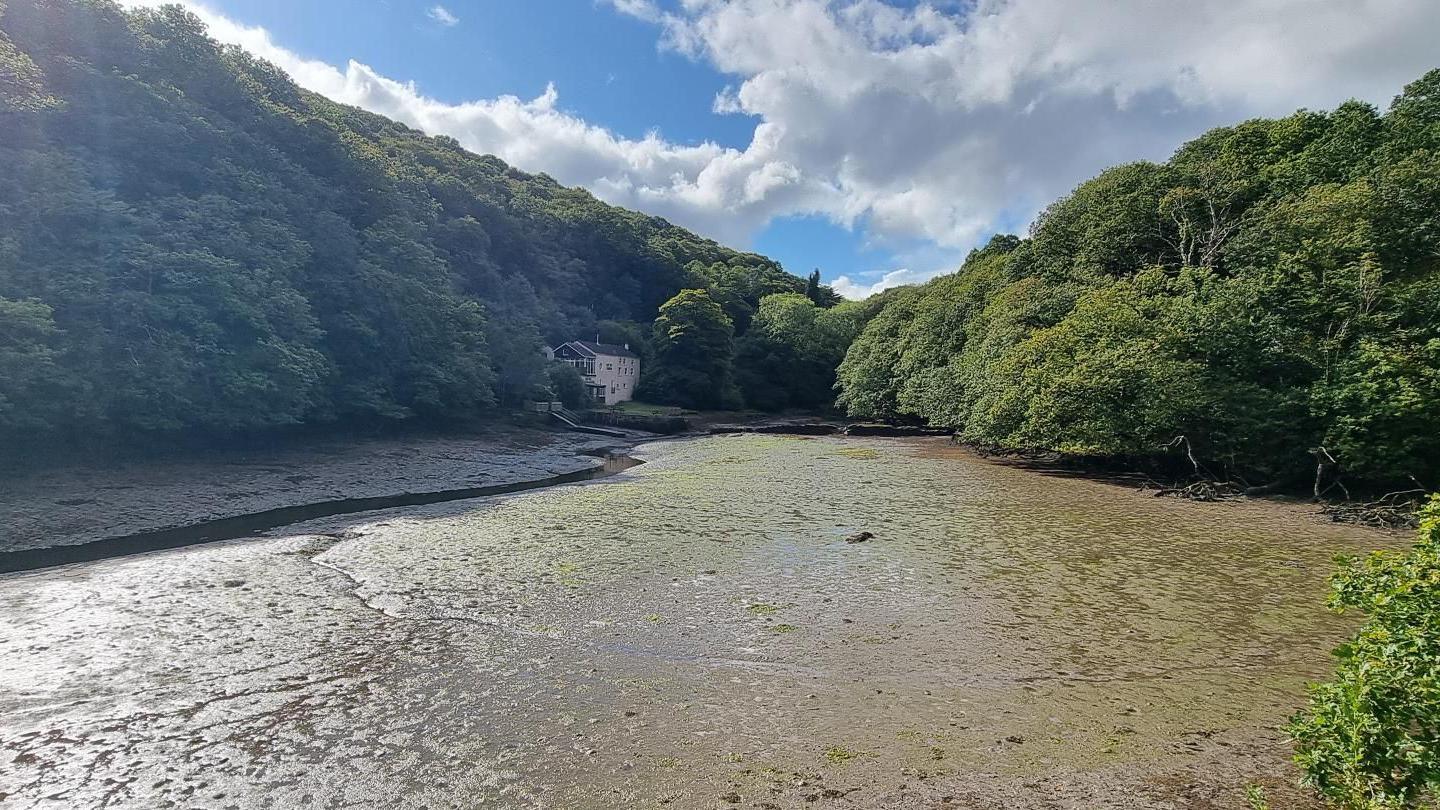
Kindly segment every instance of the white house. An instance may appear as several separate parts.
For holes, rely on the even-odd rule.
[[[631,351],[628,346],[585,341],[570,341],[552,349],[546,348],[546,356],[554,360],[570,364],[579,370],[597,404],[609,405],[633,399],[640,373],[640,361],[638,355]]]

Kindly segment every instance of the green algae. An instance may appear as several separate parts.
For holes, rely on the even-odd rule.
[[[553,562],[552,567],[556,575],[556,583],[568,588],[577,588],[584,582],[576,575],[580,569],[579,564],[564,560]]]

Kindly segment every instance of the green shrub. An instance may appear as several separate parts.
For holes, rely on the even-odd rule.
[[[1337,806],[1349,810],[1375,810],[1418,807],[1440,787],[1440,496],[1434,497],[1423,512],[1418,541],[1410,552],[1376,552],[1365,558],[1347,560],[1332,581],[1331,607],[1337,611],[1362,610],[1368,618],[1355,637],[1335,651],[1340,661],[1333,680],[1310,687],[1310,705],[1293,719],[1288,729],[1297,746],[1296,760],[1304,770],[1306,781]]]

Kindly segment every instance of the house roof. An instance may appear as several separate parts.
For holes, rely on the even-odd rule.
[[[634,358],[638,358],[637,354],[622,345],[608,344],[577,340],[569,342],[563,345],[574,347],[582,355],[596,356],[601,355]]]

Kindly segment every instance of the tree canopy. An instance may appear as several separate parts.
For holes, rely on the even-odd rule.
[[[763,410],[783,410],[789,408],[827,410],[834,402],[835,371],[861,325],[862,306],[854,301],[827,308],[818,305],[808,296],[795,293],[778,293],[762,299],[749,328],[736,346],[736,377],[747,405]],[[812,276],[811,290],[815,288],[819,276]]]
[[[1000,236],[970,255],[959,272],[890,296],[849,349],[838,373],[839,401],[854,416],[921,420],[955,429],[970,441],[1013,448],[1057,450],[1080,455],[1160,458],[1175,453],[1179,436],[1212,472],[1264,483],[1301,477],[1314,467],[1315,453],[1332,455],[1353,483],[1440,487],[1440,70],[1406,87],[1384,114],[1363,103],[1216,129],[1183,146],[1164,164],[1137,163],[1108,170],[1043,211],[1026,238]]]
[[[526,397],[551,382],[539,346],[603,331],[646,332],[660,305],[685,288],[707,288],[743,329],[765,294],[805,291],[807,282],[761,256],[730,250],[657,218],[605,205],[588,193],[465,151],[451,138],[426,136],[400,124],[302,90],[274,66],[209,39],[200,21],[177,7],[127,11],[109,0],[11,0],[0,9],[0,276],[0,434],[81,436],[176,430],[250,430],[313,421],[469,418]]]
[[[733,321],[706,290],[684,290],[661,306],[654,324],[652,342],[656,367],[642,382],[641,393],[653,401],[693,408],[731,408],[740,406],[740,397],[733,378]]]

